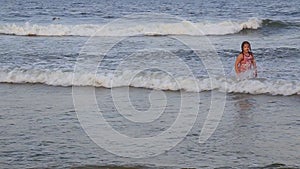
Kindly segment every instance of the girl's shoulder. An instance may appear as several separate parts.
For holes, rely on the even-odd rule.
[[[237,56],[236,61],[240,62],[241,61],[244,59],[243,54],[242,55],[241,53]]]
[[[236,57],[240,58],[243,58],[244,57],[243,53],[238,53],[240,54]]]

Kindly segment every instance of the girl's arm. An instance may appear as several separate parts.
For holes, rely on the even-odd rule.
[[[239,74],[240,73],[239,68],[240,67],[238,67],[243,58],[243,55],[241,54],[239,54],[235,62],[235,68],[236,74]]]
[[[253,64],[254,72],[254,76],[257,77],[257,68],[255,59],[253,55],[252,54],[253,59],[252,64]]]

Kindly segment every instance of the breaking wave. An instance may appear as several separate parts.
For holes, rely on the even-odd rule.
[[[29,70],[21,70],[15,69],[10,71],[6,70],[0,71],[0,83],[38,83],[56,86],[89,86],[109,88],[126,86],[162,90],[168,90],[177,91],[182,90],[192,92],[198,92],[216,90],[224,92],[235,93],[265,94],[278,95],[300,95],[300,81],[277,80],[273,80],[257,78],[258,79],[237,80],[234,78],[202,78],[194,79],[190,77],[177,77],[175,82],[173,78],[162,73],[149,72],[135,77],[129,81],[134,73],[133,71],[125,71],[116,75],[107,73],[105,74],[92,74],[84,73],[73,76],[73,72],[51,71]]]
[[[256,18],[251,18],[250,20],[238,22],[236,21],[225,21],[216,23],[208,22],[210,21],[194,23],[187,21],[183,21],[179,23],[151,23],[147,24],[125,25],[116,25],[110,24],[108,28],[102,27],[106,25],[88,24],[70,25],[58,24],[54,24],[42,25],[34,24],[27,22],[23,25],[11,23],[11,24],[0,25],[0,34],[7,35],[30,36],[126,36],[143,35],[147,36],[174,35],[192,35],[196,36],[209,35],[221,35],[234,34],[246,29],[257,29],[262,27],[263,23],[268,24],[264,21]]]

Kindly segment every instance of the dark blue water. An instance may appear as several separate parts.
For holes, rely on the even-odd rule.
[[[194,22],[204,20],[234,20],[247,19],[253,17],[284,21],[290,21],[299,22],[299,1],[285,2],[277,0],[272,2],[255,0],[250,2],[245,0],[241,1],[234,0],[229,2],[225,1],[191,1],[183,2],[178,0],[172,1],[159,1],[149,0],[151,1],[142,0],[137,2],[130,0],[125,0],[119,1],[115,0],[109,1],[98,1],[94,0],[89,2],[75,1],[22,1],[2,1],[1,12],[1,21],[5,23],[24,22],[30,21],[36,23],[47,23],[51,21],[53,17],[60,17],[62,23],[93,23],[106,22],[116,18],[119,18],[129,14],[144,12],[149,13],[165,13],[176,16],[182,17]]]

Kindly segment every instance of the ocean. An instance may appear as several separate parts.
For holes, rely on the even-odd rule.
[[[84,2],[76,0],[44,1],[10,1],[2,0],[0,10],[0,127],[0,168],[254,168],[300,168],[300,96],[300,35],[300,1],[224,1],[161,1],[147,0],[133,1],[129,0],[93,1]],[[234,62],[241,50],[242,41],[249,41],[257,64],[258,78],[237,79],[234,69]]]

